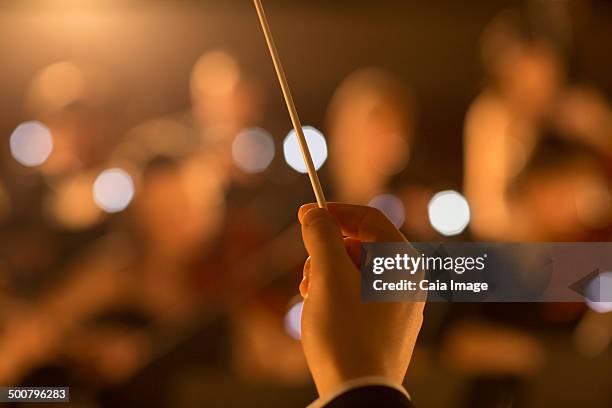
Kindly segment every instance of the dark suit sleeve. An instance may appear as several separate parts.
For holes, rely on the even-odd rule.
[[[373,385],[355,388],[347,391],[334,399],[324,406],[324,408],[369,408],[373,407],[388,408],[414,408],[409,399],[401,392],[393,388],[381,385]]]

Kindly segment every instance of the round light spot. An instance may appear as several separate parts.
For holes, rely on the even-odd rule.
[[[110,213],[116,213],[124,210],[129,205],[133,198],[134,194],[134,185],[131,177],[127,172],[119,168],[113,168],[104,171],[98,176],[93,185],[93,194],[96,204],[104,211]]]
[[[430,222],[433,228],[441,234],[447,236],[457,235],[463,232],[470,221],[470,210],[468,202],[460,193],[450,190],[437,193],[433,196],[428,205],[428,214]]]
[[[322,167],[326,160],[328,155],[327,146],[325,138],[321,132],[315,128],[310,126],[305,126],[303,129],[307,144],[309,148],[316,171]],[[292,130],[286,137],[283,144],[284,157],[287,164],[295,170],[301,173],[307,173],[307,169],[301,151],[295,130]]]
[[[46,161],[53,149],[53,143],[50,130],[44,125],[37,121],[30,121],[19,125],[10,136],[10,149],[12,157],[24,166],[31,167],[40,165]]]
[[[404,224],[405,220],[405,210],[402,201],[393,195],[389,194],[383,194],[374,197],[368,204],[370,206],[378,209],[384,213],[393,223],[398,229]]]
[[[599,313],[606,313],[612,311],[612,272],[604,272],[599,275],[589,283],[586,289],[587,295],[590,298],[600,299],[602,301],[591,301],[587,299],[586,304],[593,310]]]
[[[242,131],[236,136],[232,144],[232,156],[235,164],[242,170],[247,173],[258,173],[263,171],[269,166],[273,159],[275,154],[275,148],[273,139],[271,135],[263,129],[259,128],[250,128]]]
[[[289,308],[285,316],[284,320],[284,324],[286,332],[293,338],[298,340],[301,339],[301,318],[303,306],[303,301],[299,301]]]

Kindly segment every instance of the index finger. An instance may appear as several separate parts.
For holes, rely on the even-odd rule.
[[[343,235],[358,239],[363,242],[408,242],[403,235],[381,211],[373,207],[340,203],[328,203],[328,210],[336,219],[341,227]],[[300,223],[307,211],[317,206],[316,202],[302,206],[299,210],[298,216]]]

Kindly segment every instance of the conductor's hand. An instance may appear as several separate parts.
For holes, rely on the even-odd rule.
[[[331,203],[328,210],[317,208],[316,204],[309,204],[301,207],[298,214],[302,229],[303,240],[309,256],[304,266],[304,278],[299,288],[304,300],[301,325],[302,342],[306,358],[320,396],[324,397],[349,380],[367,376],[381,376],[399,385],[403,381],[423,319],[424,302],[369,303],[363,302],[360,297],[359,251],[361,242],[407,242],[405,238],[379,210],[370,207]]]

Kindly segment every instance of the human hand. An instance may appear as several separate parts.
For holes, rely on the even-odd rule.
[[[366,303],[361,300],[359,261],[360,242],[407,242],[405,238],[379,210],[369,207],[335,203],[329,203],[329,210],[317,208],[315,203],[300,207],[298,216],[301,224],[304,243],[309,255],[304,267],[304,278],[299,288],[304,300],[301,324],[302,342],[308,365],[321,398],[327,395],[349,380],[367,376],[378,376],[383,377],[399,385],[403,380],[422,324],[424,302],[406,302]]]

